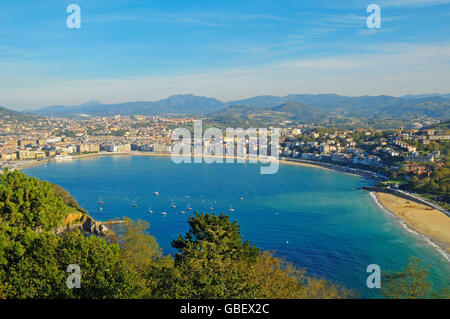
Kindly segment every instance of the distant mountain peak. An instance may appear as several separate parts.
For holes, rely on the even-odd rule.
[[[388,117],[403,118],[407,119],[425,116],[437,118],[448,118],[450,100],[448,95],[444,95],[425,97],[421,95],[402,97],[396,97],[384,95],[372,96],[344,96],[328,93],[330,94],[291,94],[279,97],[271,95],[256,96],[247,99],[224,102],[211,97],[199,96],[192,94],[178,94],[156,101],[147,101],[106,104],[93,100],[78,106],[51,106],[34,111],[34,113],[47,116],[71,117],[80,114],[87,114],[92,116],[131,115],[194,114],[211,114],[235,118],[242,114],[245,118],[249,113],[262,120],[267,116],[280,119],[280,115],[274,112],[285,113],[289,118],[316,121],[321,118],[333,116],[338,118],[343,115],[361,118]]]
[[[81,107],[90,106],[103,105],[103,103],[97,100],[92,100],[90,101],[89,101],[83,104],[79,105],[76,105]]]
[[[177,95],[172,95],[164,99],[158,101],[158,102],[171,101],[175,101],[180,102],[196,100],[203,100],[220,101],[214,98],[202,96],[198,96],[193,94],[175,94]]]
[[[81,105],[73,106],[52,106],[39,109],[34,111],[34,113],[51,116],[71,117],[81,113],[96,116],[107,116],[119,114],[124,115],[143,115],[174,114],[183,114],[208,113],[220,109],[224,107],[224,103],[216,99],[208,97],[198,96],[191,94],[180,94],[173,95],[165,99],[153,102],[145,101],[108,104],[103,104],[98,101],[90,101]]]

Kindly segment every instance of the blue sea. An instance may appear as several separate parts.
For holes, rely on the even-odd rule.
[[[376,289],[368,289],[366,285],[368,264],[378,264],[382,270],[398,270],[406,265],[409,257],[419,257],[430,269],[430,278],[437,288],[450,283],[450,263],[445,257],[419,236],[405,229],[398,220],[385,213],[365,191],[354,188],[375,184],[373,180],[353,175],[318,168],[281,164],[278,173],[271,175],[260,175],[260,164],[174,164],[169,157],[131,156],[105,156],[62,162],[52,162],[22,170],[27,174],[58,184],[67,189],[94,218],[104,220],[125,216],[148,221],[151,226],[148,232],[156,237],[165,254],[172,254],[176,251],[171,246],[171,241],[188,230],[187,218],[194,212],[222,212],[227,214],[240,225],[243,238],[250,241],[263,250],[269,250],[300,267],[307,268],[308,274],[329,279],[359,291],[363,297],[372,298],[377,296]],[[98,204],[100,197],[104,204],[101,211]],[[187,210],[188,204],[193,210]],[[171,208],[172,201],[176,208]],[[148,212],[150,206],[153,214]],[[187,214],[180,214],[182,210]]]

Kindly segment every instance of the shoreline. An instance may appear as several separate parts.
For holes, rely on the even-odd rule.
[[[294,164],[306,166],[322,168],[323,169],[337,171],[353,175],[371,178],[376,180],[380,180],[384,181],[389,179],[382,175],[378,174],[374,172],[361,169],[353,168],[346,166],[324,162],[313,161],[300,159],[290,159],[288,160],[280,160],[281,163]]]
[[[373,172],[364,170],[351,168],[335,164],[311,161],[299,159],[279,159],[279,163],[307,167],[313,167],[331,171],[337,171],[357,176],[366,177],[378,180],[387,178]],[[71,156],[71,159],[55,159],[55,158],[32,162],[15,168],[19,170],[44,164],[49,162],[68,161],[75,159],[81,159],[105,156],[148,156],[167,157],[171,157],[170,153],[137,152],[125,152],[121,153],[117,152],[116,153],[110,152],[102,152],[98,153],[94,153],[75,155]],[[206,155],[207,157],[218,158],[232,158],[233,160],[242,159],[248,162],[249,156],[241,157],[234,156],[230,157],[215,155]],[[205,158],[205,155],[201,156]]]
[[[370,195],[378,206],[386,213],[395,219],[408,231],[419,237],[445,257],[446,261],[450,261],[450,218],[442,212],[431,208],[423,204],[406,199],[395,195],[371,191]]]
[[[450,241],[446,238],[441,238],[435,233],[426,230],[428,222],[426,218],[420,218],[410,219],[409,217],[414,209],[405,207],[409,202],[408,200],[392,194],[387,194],[374,191],[370,191],[370,195],[377,205],[390,216],[398,220],[406,230],[414,234],[424,240],[441,254],[450,262]],[[385,177],[369,171],[360,170],[333,164],[294,159],[290,160],[286,159],[280,159],[279,162],[283,164],[316,168],[344,173],[362,177],[376,179],[384,179]],[[75,155],[68,159],[49,159],[28,163],[17,168],[18,170],[44,164],[49,162],[68,161],[75,159],[85,159],[106,156],[146,156],[171,157],[171,153],[134,152],[114,153],[107,152],[101,153],[94,153]],[[414,204],[425,212],[431,212],[441,214],[447,218],[445,221],[450,222],[450,218],[443,213],[435,209],[429,210],[425,210],[426,205],[414,202]],[[210,155],[207,157],[213,157],[232,158],[234,161],[240,159],[248,162],[248,156],[242,157],[234,156],[230,157]],[[403,209],[399,207],[393,207],[392,203],[399,205],[403,205]],[[383,198],[385,196],[391,196],[389,201]],[[450,225],[448,231],[444,233],[450,234]]]

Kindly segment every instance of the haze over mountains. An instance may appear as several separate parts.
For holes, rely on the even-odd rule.
[[[144,101],[131,102],[112,104],[103,104],[97,101],[91,101],[82,105],[68,106],[57,105],[46,107],[33,111],[33,113],[47,116],[64,117],[72,117],[81,114],[93,116],[109,116],[118,114],[123,115],[150,115],[173,114],[187,114],[200,113],[204,114],[221,109],[226,105],[223,102],[213,98],[189,95],[175,95],[156,102]]]
[[[5,119],[16,121],[20,121],[24,122],[31,121],[38,119],[39,117],[35,115],[32,115],[28,113],[15,111],[9,109],[2,106],[0,106],[0,120]]]
[[[33,111],[33,113],[44,116],[65,117],[72,117],[82,115],[94,116],[129,115],[195,114],[206,114],[210,117],[217,119],[245,118],[250,119],[261,118],[274,119],[272,118],[312,121],[329,117],[392,117],[404,119],[427,117],[446,119],[450,117],[450,94],[443,95],[437,94],[409,95],[402,97],[396,97],[383,95],[375,96],[350,97],[333,94],[293,94],[281,97],[275,96],[259,96],[236,101],[224,102],[214,98],[198,96],[188,94],[186,95],[175,95],[159,101],[143,101],[112,104],[103,104],[98,101],[91,101],[82,105],[70,106],[55,105]]]

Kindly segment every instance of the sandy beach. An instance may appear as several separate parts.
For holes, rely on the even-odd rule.
[[[75,159],[84,159],[96,157],[107,156],[150,156],[167,157],[171,157],[171,153],[164,153],[142,152],[134,152],[118,153],[102,152],[100,153],[93,153],[77,155],[74,155],[70,158]],[[296,161],[286,160],[279,160],[280,163],[285,164],[300,166],[313,167],[322,169],[327,170],[331,170],[331,169],[318,164],[308,163]],[[39,165],[44,164],[50,161],[59,161],[55,159],[47,159],[45,160],[29,162],[25,165],[21,165],[18,169],[22,169]],[[206,157],[211,157],[215,158],[222,157],[222,156],[209,155]],[[232,156],[233,160],[239,159],[237,156]],[[248,161],[248,156],[246,156],[244,160]],[[202,156],[205,157],[205,155]],[[224,159],[225,162],[225,156]]]
[[[390,194],[377,192],[375,194],[378,200],[387,210],[403,220],[409,228],[429,238],[434,243],[450,254],[450,218],[442,212],[419,203]]]
[[[450,254],[450,218],[442,212],[419,203],[390,194],[378,192],[373,192],[377,200],[384,208],[405,222],[409,228],[427,237],[433,242],[449,254]],[[85,154],[72,156],[72,159],[85,159],[103,156],[155,156],[170,157],[172,154],[164,153],[140,152],[112,153],[103,153],[97,153]],[[278,160],[283,164],[320,168],[326,170],[336,170],[345,173],[359,175],[367,177],[363,171],[347,171],[345,167],[336,169],[332,166],[329,167],[322,164],[318,164],[293,160]],[[46,163],[50,160],[43,160],[29,163],[17,169],[29,167]],[[232,156],[235,161],[239,157]],[[248,155],[243,159],[248,161]],[[218,156],[210,155],[209,157],[220,157]]]

